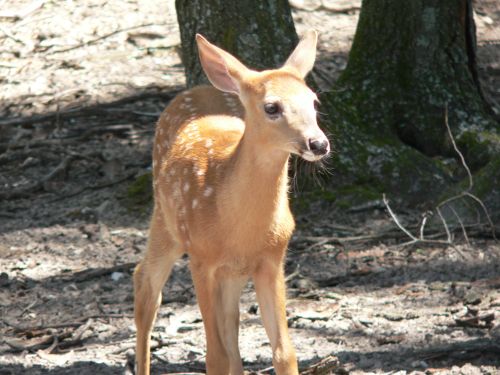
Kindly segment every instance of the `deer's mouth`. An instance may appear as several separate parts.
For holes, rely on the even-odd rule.
[[[299,153],[300,156],[305,160],[311,162],[315,162],[320,160],[329,154],[328,153],[328,152],[325,153],[320,155],[316,154],[309,150],[307,150]]]

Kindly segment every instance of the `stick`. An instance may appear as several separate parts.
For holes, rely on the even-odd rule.
[[[458,214],[455,209],[451,206],[449,206],[449,207],[457,219],[461,227],[462,231],[463,234],[467,244],[469,246],[471,245],[468,237],[467,232],[464,226],[463,222]]]
[[[4,120],[0,120],[0,126],[5,126],[28,125],[40,122],[49,121],[59,117],[61,120],[69,118],[81,117],[91,115],[96,115],[96,112],[108,108],[121,105],[140,100],[152,98],[163,98],[167,100],[170,100],[181,91],[179,87],[174,87],[168,92],[151,92],[143,93],[122,98],[112,102],[102,103],[97,103],[92,105],[76,108],[69,109],[62,111],[57,111],[45,114],[36,114],[29,117],[21,117]],[[158,90],[162,90],[162,88],[158,88]]]
[[[86,186],[79,190],[73,193],[68,194],[63,196],[60,196],[49,201],[49,203],[57,202],[58,201],[76,196],[86,191],[91,190],[98,190],[112,186],[121,183],[134,177],[137,173],[137,171],[135,171],[117,180],[107,183],[105,183],[93,186]]]
[[[457,146],[450,127],[448,120],[448,104],[445,107],[445,126],[452,144],[455,151],[458,155],[461,161],[462,165],[466,171],[468,176],[469,181],[469,185],[467,189],[463,192],[440,203],[438,207],[465,196],[467,196],[474,200],[480,205],[484,212],[488,222],[492,231],[493,238],[496,239],[495,227],[493,223],[486,207],[482,201],[478,197],[471,193],[471,191],[474,185],[473,180],[472,174],[467,164],[463,155]]]
[[[469,179],[469,186],[467,190],[468,191],[470,191],[473,187],[473,181],[472,174],[467,164],[463,155],[457,146],[448,121],[448,104],[446,104],[445,109],[445,125],[450,139],[454,149],[458,155],[461,161],[462,165],[466,171]]]
[[[20,10],[21,11],[5,11],[0,13],[0,18],[4,18],[11,19],[15,21],[16,21],[25,17],[29,15],[43,6],[45,2],[45,0],[38,0],[40,1],[36,1]]]
[[[123,32],[139,28],[152,26],[155,25],[165,25],[163,24],[148,23],[146,24],[137,25],[116,30],[109,33],[101,36],[97,38],[66,48],[51,51],[46,54],[52,54],[61,53],[73,50],[82,47],[91,45],[96,43],[99,41],[115,35]]]
[[[417,238],[412,234],[401,224],[389,205],[388,201],[384,192],[383,197],[383,201],[387,209],[393,220],[400,229],[409,237],[414,241],[419,241],[419,239]]]
[[[6,37],[7,37],[11,39],[18,43],[23,44],[21,45],[26,45],[27,43],[22,40],[17,38],[12,34],[9,31],[5,30],[1,25],[0,27],[0,31],[2,31]]]
[[[66,172],[72,162],[76,157],[75,155],[69,155],[64,158],[55,168],[40,180],[34,183],[29,186],[18,189],[12,191],[8,191],[0,192],[0,199],[7,199],[24,198],[39,190],[44,188],[44,185],[55,177],[62,172]]]
[[[98,268],[81,271],[68,275],[57,275],[50,278],[51,282],[59,279],[75,281],[76,282],[82,282],[87,281],[91,279],[101,277],[110,274],[114,272],[125,272],[131,269],[137,265],[136,261],[128,263],[122,264],[107,268]]]

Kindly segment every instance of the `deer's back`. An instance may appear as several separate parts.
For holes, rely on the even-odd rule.
[[[227,162],[241,139],[244,130],[243,109],[237,97],[208,86],[200,86],[182,93],[172,100],[159,119],[155,136],[153,156],[153,179],[155,191],[155,204],[163,213],[171,234],[187,247],[190,247],[200,231],[207,232],[214,223],[216,214],[215,199],[219,186],[225,178]]]

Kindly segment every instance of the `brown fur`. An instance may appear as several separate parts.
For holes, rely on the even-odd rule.
[[[194,88],[181,94],[173,100],[161,116],[157,126],[153,156],[154,163],[153,174],[155,203],[146,255],[137,267],[134,275],[135,295],[135,317],[137,329],[137,363],[139,375],[149,374],[149,338],[161,297],[161,290],[176,259],[186,252],[190,257],[190,265],[197,296],[205,327],[207,343],[207,374],[242,374],[243,370],[238,347],[239,295],[249,277],[254,281],[264,323],[273,351],[273,361],[277,374],[298,374],[295,352],[288,336],[285,308],[285,287],[282,262],[294,227],[294,221],[288,204],[288,142],[292,142],[297,151],[308,142],[296,140],[317,124],[305,126],[303,116],[292,111],[285,122],[268,122],[261,108],[264,97],[270,93],[283,99],[300,96],[304,92],[309,96],[313,95],[293,69],[261,72],[246,71],[235,61],[238,77],[242,79],[240,96],[244,106],[236,95],[225,93],[208,86]],[[204,65],[205,69],[212,69],[213,63],[209,58]],[[290,103],[292,110],[298,101]]]

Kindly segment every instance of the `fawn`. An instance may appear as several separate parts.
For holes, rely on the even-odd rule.
[[[213,85],[196,87],[179,94],[167,107],[158,121],[154,144],[153,160],[154,210],[151,221],[147,252],[134,272],[135,319],[137,330],[136,361],[138,375],[150,374],[150,334],[161,300],[161,292],[175,261],[185,253],[189,253],[191,273],[205,329],[207,346],[206,367],[207,374],[244,374],[238,344],[240,294],[249,278],[253,278],[263,323],[272,346],[274,367],[277,374],[298,374],[297,358],[288,334],[285,304],[284,258],[295,223],[288,203],[288,162],[291,152],[309,161],[319,160],[329,153],[329,142],[317,124],[315,107],[316,95],[305,85],[304,78],[313,67],[316,54],[317,33],[312,30],[306,33],[282,68],[259,72],[249,69],[227,52],[213,45],[200,35],[196,37],[202,67]]]

